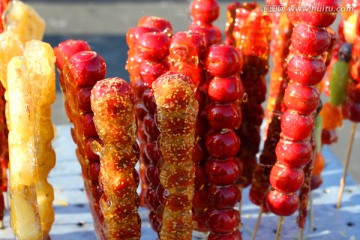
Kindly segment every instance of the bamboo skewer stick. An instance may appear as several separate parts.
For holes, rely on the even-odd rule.
[[[299,240],[303,240],[303,235],[304,229],[302,228],[300,228],[299,235]]]
[[[282,216],[280,216],[278,220],[278,222],[276,234],[276,240],[281,240],[281,236],[282,228],[284,220],[284,217]]]
[[[336,208],[340,208],[344,189],[345,185],[346,177],[349,165],[353,142],[356,130],[357,123],[353,122],[350,134],[350,138],[347,152],[344,169],[343,168],[343,173],[342,177],[340,181],[340,185],[338,197],[337,201]]]
[[[260,207],[260,209],[256,223],[256,224],[253,231],[252,238],[250,239],[255,240],[256,238],[257,232],[259,228],[263,212],[263,207]]]

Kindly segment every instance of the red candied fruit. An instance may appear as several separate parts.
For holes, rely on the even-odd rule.
[[[222,104],[220,105],[216,104],[212,105],[207,108],[207,118],[209,126],[213,129],[218,130],[224,129],[226,128],[231,129],[235,129],[239,128],[240,125],[242,120],[242,114],[240,109],[238,105],[234,103],[230,104]]]
[[[291,80],[297,83],[305,85],[315,85],[321,82],[326,70],[325,62],[320,58],[316,58],[308,56],[303,55],[295,54],[291,59],[288,64],[288,75]]]
[[[326,29],[322,28],[313,27],[304,23],[300,23],[294,27],[293,34],[291,38],[291,43],[294,49],[300,53],[306,55],[316,56],[320,55],[327,50],[331,42],[331,38],[330,35]]]
[[[210,205],[214,208],[218,209],[231,208],[235,206],[241,199],[241,193],[238,187],[234,186],[235,185],[223,186],[218,186],[210,185],[209,189],[208,190],[208,197]]]
[[[278,161],[279,161],[283,164],[290,167],[299,168],[303,166],[309,162],[311,158],[312,152],[312,147],[310,141],[291,141],[280,138],[280,139],[276,147],[276,154]]]
[[[216,77],[225,77],[233,75],[239,72],[242,66],[242,59],[239,52],[235,47],[227,45],[213,45],[209,48],[206,60],[206,68],[210,74]]]
[[[77,93],[77,98],[79,110],[85,112],[90,112],[91,110],[90,98],[91,92],[91,88],[81,88]]]
[[[70,65],[71,63],[70,71],[73,75],[74,83],[77,88],[92,87],[97,81],[105,78],[106,70],[106,65],[104,59],[99,55],[95,52],[91,51],[84,51],[74,54],[70,59]]]
[[[198,141],[195,145],[193,150],[192,159],[195,162],[199,163],[204,161],[205,159],[206,161],[207,154],[205,145],[204,141]]]
[[[193,21],[198,22],[200,22],[200,24],[209,25],[219,17],[220,12],[220,8],[217,1],[213,0],[203,1],[196,0],[191,3],[190,7],[190,11]]]
[[[343,42],[347,41],[345,40],[344,29],[344,19],[341,19],[338,25],[338,33],[339,41]]]
[[[145,153],[147,158],[150,162],[151,164],[156,165],[158,162],[160,158],[158,150],[157,143],[155,142],[150,142],[145,145],[143,150]]]
[[[245,89],[246,89],[247,99],[247,103],[252,102],[257,105],[259,105],[266,100],[266,93],[267,89],[265,77],[263,76],[258,76],[256,84],[254,84],[254,80],[252,76],[249,78],[251,79],[245,78],[247,76],[242,76],[242,83]]]
[[[321,143],[323,144],[327,144],[327,145],[337,142],[338,138],[336,131],[336,129],[330,130],[326,129],[322,129],[321,138]]]
[[[143,103],[139,102],[137,103],[136,103],[134,107],[136,112],[136,117],[138,122],[141,122],[148,112],[145,107]]]
[[[348,99],[348,100],[345,101],[342,107],[342,113],[344,118],[347,119],[348,119],[353,122],[360,122],[360,103],[354,102]]]
[[[166,61],[158,62],[148,61],[144,61],[141,63],[140,70],[140,75],[142,79],[146,85],[151,86],[151,85],[156,79],[167,71],[169,70],[169,63]]]
[[[149,188],[146,191],[145,196],[145,200],[147,205],[150,209],[152,211],[156,211],[160,205],[159,198],[158,200],[157,194],[155,189]]]
[[[153,229],[158,232],[159,231],[161,227],[161,223],[158,217],[157,218],[157,213],[153,211],[150,211],[149,217],[149,221],[152,228]]]
[[[206,139],[206,146],[208,153],[212,156],[219,158],[234,157],[237,153],[240,147],[240,140],[239,138],[234,131],[230,130],[224,130],[220,132],[216,131],[212,131],[207,134]]]
[[[208,85],[208,95],[210,100],[217,102],[225,103],[229,103],[234,102],[240,99],[241,99],[244,94],[244,88],[241,81],[238,77],[233,75],[233,76],[228,77],[224,78],[215,77],[211,79]]]
[[[96,130],[95,125],[93,121],[93,113],[89,113],[81,116],[80,122],[83,128],[84,136],[89,138],[93,138],[98,137]]]
[[[126,35],[126,42],[129,48],[131,49],[136,47],[136,44],[140,36],[146,33],[151,32],[157,32],[157,30],[151,27],[147,27],[137,26],[139,27],[131,28],[129,29]]]
[[[272,186],[276,189],[280,191],[287,192],[295,192],[299,190],[303,184],[304,180],[304,173],[302,169],[292,168],[285,166],[280,163],[276,163],[273,167],[270,174],[270,182]]]
[[[303,140],[308,138],[311,136],[314,126],[314,117],[311,115],[303,115],[296,113],[298,112],[290,111],[285,111],[281,118],[281,129],[283,137],[285,137],[296,141],[299,140]]]
[[[307,7],[315,10],[309,11],[300,11],[297,13],[301,21],[305,22],[310,25],[317,27],[327,27],[331,25],[335,20],[337,16],[337,11],[338,5],[337,0],[304,0],[302,1],[301,2],[301,6]]]
[[[206,170],[208,181],[212,184],[219,186],[225,186],[230,185],[237,181],[241,174],[242,170],[242,166],[238,158],[229,158],[225,160],[219,160],[212,158],[210,158],[206,163]]]
[[[98,182],[100,170],[100,162],[90,162],[88,169],[88,173],[87,175],[89,180],[91,180],[93,182]]]
[[[193,32],[199,33],[205,36],[205,41],[207,46],[210,46],[214,44],[220,44],[222,40],[222,35],[221,31],[218,27],[214,26],[211,26],[199,25],[195,22],[196,23],[192,23],[189,28],[190,31]]]
[[[289,216],[293,214],[298,208],[299,204],[299,199],[297,193],[285,193],[272,189],[268,194],[266,199],[266,203],[269,210],[273,213],[279,216]]]
[[[287,17],[293,26],[297,25],[298,24],[300,20],[300,15],[299,17],[298,11],[290,11],[290,9],[296,9],[297,6],[299,6],[300,1],[296,0],[287,0],[286,3],[286,5]]]
[[[269,187],[268,183],[266,186],[262,187],[253,187],[254,185],[250,188],[249,194],[249,198],[251,202],[258,206],[259,206],[263,203],[263,199],[265,199],[267,192],[269,188]]]
[[[155,187],[160,184],[159,173],[159,169],[157,167],[153,166],[150,166],[146,168],[146,177],[151,186]]]
[[[195,189],[199,189],[204,187],[202,186],[206,186],[204,185],[208,183],[207,182],[206,170],[202,163],[200,166],[195,167]]]
[[[143,94],[142,98],[144,106],[145,106],[147,111],[151,114],[154,114],[156,109],[156,104],[155,99],[153,93],[151,89],[146,89]]]
[[[178,32],[173,36],[171,40],[170,50],[170,57],[173,64],[186,63],[192,64],[193,66],[199,62],[199,58],[201,58],[205,52],[205,41],[203,37],[200,33],[192,32]]]
[[[197,190],[194,192],[193,203],[193,208],[197,210],[201,210],[206,208],[208,204],[207,202],[208,200],[208,194],[206,189],[202,189],[204,190]]]
[[[219,234],[223,234],[230,233],[234,231],[239,227],[240,223],[239,213],[237,210],[230,208],[231,209],[214,210],[210,210],[208,213],[207,217],[207,222],[209,227],[212,233],[213,232]]]
[[[149,115],[146,115],[143,121],[144,126],[145,128],[145,132],[149,138],[153,139],[157,139],[160,133],[156,125],[153,115]]]
[[[323,182],[322,176],[320,175],[315,175],[311,176],[311,185],[310,183],[311,190],[314,190],[320,187]]]
[[[355,102],[360,102],[360,83],[359,83],[355,81],[352,81],[348,83],[347,88],[347,94],[350,100],[354,101]]]
[[[54,48],[54,52],[56,56],[56,65],[59,69],[61,71],[63,70],[64,66],[66,60],[70,59],[70,57],[79,52],[86,51],[91,51],[91,49],[87,42],[80,40],[76,40],[70,39],[60,43],[58,46]]]
[[[170,42],[170,38],[165,34],[161,32],[148,32],[150,33],[145,33],[140,36],[136,47],[136,51],[139,56],[143,59],[145,59],[151,61],[159,61],[165,58],[169,53]]]
[[[155,16],[143,16],[138,22],[138,26],[140,27],[144,27],[153,28],[165,34],[169,37],[172,35],[172,26],[170,22],[166,19]]]
[[[298,112],[299,114],[308,115],[312,113],[317,109],[319,101],[320,93],[319,95],[319,90],[315,87],[297,84],[289,84],[285,91],[284,98],[284,102],[287,108]]]

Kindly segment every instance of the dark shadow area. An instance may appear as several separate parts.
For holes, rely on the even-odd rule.
[[[68,39],[81,39],[86,41],[91,45],[92,50],[96,52],[103,57],[107,65],[107,72],[106,77],[119,77],[124,79],[128,81],[129,79],[127,71],[125,70],[125,66],[127,58],[127,54],[128,48],[126,43],[126,39],[125,35],[111,35],[101,34],[73,35],[62,34],[60,35],[45,35],[44,41],[49,43],[52,47],[56,47],[59,43],[64,41]],[[59,81],[57,79],[57,91],[60,91]]]

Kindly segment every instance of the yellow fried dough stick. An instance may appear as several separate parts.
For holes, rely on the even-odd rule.
[[[10,212],[11,226],[16,237],[20,239],[41,239],[42,235],[40,219],[36,193],[36,184],[37,180],[35,144],[34,140],[35,130],[35,112],[33,108],[34,105],[25,61],[23,57],[14,57],[8,64],[7,78],[8,83],[7,100],[9,113],[7,119],[9,130],[8,140],[9,146],[9,157],[10,161],[9,165],[10,173]]]
[[[1,82],[6,89],[7,87],[7,83],[6,79],[7,73],[7,66],[9,62],[13,57],[17,56],[21,56],[23,51],[23,45],[21,41],[18,36],[14,33],[10,31],[6,31],[0,34],[0,78]]]
[[[55,153],[51,146],[51,142],[54,137],[54,131],[51,119],[51,106],[55,100],[55,56],[50,45],[37,40],[33,40],[26,43],[23,56],[13,58],[8,64],[7,77],[8,85],[6,97],[9,112],[7,119],[9,130],[10,187],[10,208],[11,225],[17,238],[33,240],[46,239],[54,221],[54,211],[52,205],[54,198],[53,188],[47,180],[47,176],[55,164]]]
[[[54,221],[54,211],[52,205],[54,198],[54,193],[52,187],[47,180],[48,174],[55,165],[55,153],[51,145],[51,142],[54,137],[54,131],[51,119],[51,106],[54,102],[56,97],[55,72],[55,57],[52,47],[47,43],[36,40],[26,42],[25,46],[24,55],[29,76],[34,103],[35,118],[34,121],[35,133],[34,137],[37,166],[36,165],[37,175],[36,191],[43,234],[45,239],[49,232]]]
[[[22,42],[25,43],[30,40],[42,40],[45,30],[45,22],[33,8],[26,4],[21,1],[10,1],[4,13],[4,29],[18,34]]]

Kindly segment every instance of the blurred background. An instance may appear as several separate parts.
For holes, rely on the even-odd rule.
[[[39,0],[24,0],[34,7],[45,20],[47,26],[44,41],[49,42],[53,47],[70,38],[77,39],[82,39],[88,41],[94,51],[101,55],[105,60],[107,64],[107,77],[120,77],[128,81],[128,74],[125,69],[128,48],[127,47],[125,37],[128,29],[136,26],[139,19],[144,16],[149,15],[162,17],[167,19],[172,23],[174,32],[186,30],[191,22],[188,11],[190,0],[170,0],[166,1],[148,0]],[[331,146],[332,151],[336,154],[337,158],[342,162],[345,157],[348,144],[351,125],[348,121],[344,121],[344,126],[337,131],[339,136],[338,143]],[[352,176],[360,183],[360,127],[358,127],[355,136],[351,161],[349,169]],[[58,94],[57,101],[54,106],[53,120],[55,124],[67,124],[68,122],[64,111],[61,93],[58,85]],[[219,19],[214,23],[221,29],[225,29],[226,15],[226,6],[233,1],[225,0],[219,0],[221,10]],[[340,19],[339,15],[337,20],[334,24],[335,29]],[[259,4],[264,3],[258,0]]]

